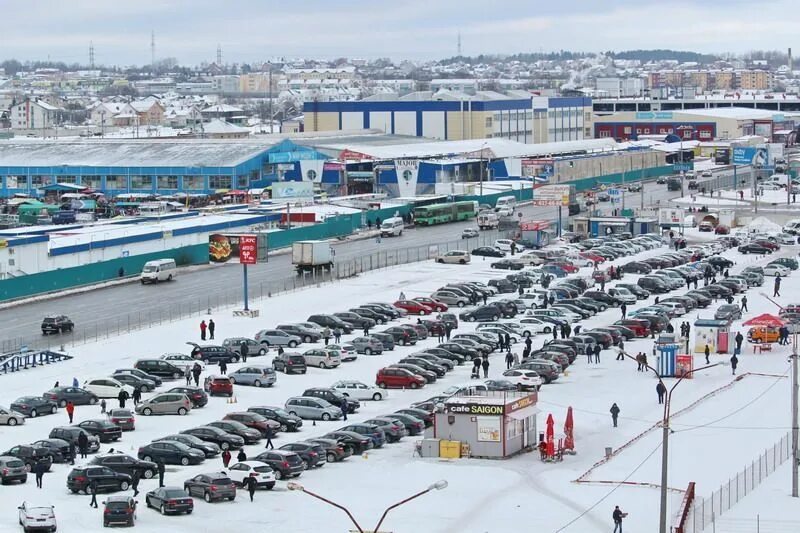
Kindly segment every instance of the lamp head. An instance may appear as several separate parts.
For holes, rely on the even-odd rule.
[[[449,483],[445,480],[440,480],[429,486],[429,490],[441,490],[447,488],[448,484]]]
[[[301,491],[305,488],[302,485],[296,482],[288,482],[287,485],[288,490],[293,491]]]

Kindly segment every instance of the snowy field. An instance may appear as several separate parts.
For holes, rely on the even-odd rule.
[[[658,422],[661,415],[653,377],[637,371],[633,361],[616,361],[613,350],[605,350],[599,364],[588,364],[581,355],[560,380],[543,388],[539,397],[539,428],[543,431],[546,414],[554,414],[558,439],[568,406],[574,407],[577,455],[555,464],[543,464],[534,453],[503,461],[422,459],[412,456],[415,437],[302,475],[298,480],[307,488],[348,507],[366,529],[371,529],[385,508],[443,478],[450,484],[446,490],[433,492],[391,512],[381,530],[394,532],[469,533],[524,531],[594,533],[612,530],[611,513],[616,504],[629,513],[624,530],[643,533],[657,530],[658,489],[645,486],[617,485],[622,481],[657,484],[660,478],[660,429],[644,436],[586,476],[587,483],[574,483],[604,456],[605,446],[617,449]],[[670,487],[683,490],[689,481],[697,481],[699,496],[706,496],[784,434],[789,424],[788,379],[780,377],[788,371],[786,347],[755,356],[746,343],[737,374],[760,373],[767,376],[749,375],[674,419],[670,453]],[[490,269],[489,262],[477,257],[467,266],[420,263],[366,274],[340,283],[283,295],[251,304],[262,312],[259,319],[233,318],[229,309],[213,314],[217,338],[254,335],[257,330],[281,323],[305,320],[312,313],[342,311],[368,301],[395,301],[402,290],[408,297],[425,296],[446,283],[464,280],[486,281],[509,273]],[[144,493],[158,485],[156,480],[141,480],[137,531],[220,532],[249,530],[257,525],[279,532],[347,532],[352,526],[344,513],[298,492],[289,492],[281,481],[272,492],[259,491],[253,504],[242,491],[234,502],[208,504],[198,499],[191,516],[164,517],[144,507]],[[186,341],[199,342],[198,317],[75,348],[72,361],[1,377],[0,405],[7,405],[19,396],[46,392],[57,379],[63,384],[107,375],[117,368],[130,367],[138,359],[176,351],[189,352]],[[434,338],[378,356],[363,356],[334,370],[310,369],[304,376],[279,375],[276,386],[268,389],[235,386],[236,405],[218,397],[184,417],[137,417],[137,429],[109,446],[133,454],[152,439],[222,418],[226,412],[246,410],[251,405],[283,405],[286,399],[312,386],[327,386],[340,379],[357,379],[372,384],[377,370],[413,352],[437,344]],[[16,506],[25,501],[54,504],[61,531],[100,531],[103,511],[89,508],[89,497],[68,493],[65,483],[69,465],[55,465],[44,479],[44,490],[38,490],[31,475],[27,484],[0,487],[0,532],[16,529]],[[350,423],[393,411],[436,394],[451,385],[468,381],[469,367],[464,364],[434,384],[415,391],[392,390],[383,402],[363,402],[359,412],[349,417]],[[683,381],[672,399],[675,413],[709,393],[732,382],[730,367],[720,366],[699,372],[695,379]],[[0,430],[0,450],[46,437],[52,427],[68,423],[62,409],[57,414],[27,421],[26,425]],[[167,466],[166,485],[180,485],[194,474],[222,469],[220,458],[192,467]],[[274,441],[277,446],[337,429],[343,422],[306,423],[299,434],[282,434]],[[768,277],[763,287],[748,290],[750,312],[744,318],[778,310],[759,293],[773,290]],[[782,304],[800,301],[799,271],[784,282]],[[766,259],[729,251],[724,254],[736,260],[732,273],[751,264],[765,264]],[[614,322],[621,314],[615,308],[583,322],[584,329]],[[628,353],[651,352],[652,340],[644,339],[626,342]],[[99,417],[99,406],[77,406],[76,421]],[[490,378],[500,376],[504,367],[501,355],[491,356]],[[614,401],[621,407],[619,428],[613,428],[608,410]],[[797,256],[797,246],[790,246],[769,257]],[[248,457],[260,453],[261,445],[245,446]],[[709,319],[721,301],[698,314]],[[672,495],[671,513],[676,513],[681,494]],[[654,256],[667,249],[644,251],[639,257]],[[269,363],[271,356],[249,359],[254,363]],[[629,311],[653,302],[653,297],[630,307]],[[546,340],[541,336],[533,341],[536,349]],[[673,321],[695,320],[697,313]],[[709,238],[689,231],[690,238]],[[712,356],[713,361],[727,360],[727,356]],[[702,356],[695,357],[695,366],[701,366]],[[457,332],[474,328],[463,324]],[[637,278],[627,275],[624,283]]]

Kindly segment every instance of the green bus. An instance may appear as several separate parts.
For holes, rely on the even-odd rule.
[[[416,225],[432,225],[451,222],[466,220],[477,216],[478,206],[477,202],[470,201],[448,203],[431,205],[418,207],[413,210],[414,216],[414,221]]]

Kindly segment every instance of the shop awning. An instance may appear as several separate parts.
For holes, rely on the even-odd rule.
[[[617,227],[628,226],[630,222],[616,221],[601,221],[597,224],[604,226],[610,226]]]
[[[508,417],[517,420],[523,420],[528,418],[534,416],[540,412],[540,410],[534,406],[529,406],[522,409],[513,412],[508,415]]]

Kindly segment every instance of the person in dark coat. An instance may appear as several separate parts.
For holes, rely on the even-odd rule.
[[[121,408],[125,408],[125,402],[129,399],[129,395],[127,391],[123,389],[118,395],[119,407]]]
[[[247,341],[242,341],[242,342],[240,346],[240,351],[242,362],[246,363],[249,350],[248,346],[246,342]]]
[[[347,399],[343,398],[341,403],[340,406],[339,406],[342,412],[342,417],[344,421],[347,421],[347,417],[348,411],[349,409]]]
[[[731,365],[732,369],[732,375],[736,375],[736,369],[738,365],[738,358],[736,354],[733,354],[730,360]]]
[[[507,367],[507,369],[511,369],[513,365],[514,358],[512,353],[510,351],[506,353],[505,359]]]
[[[620,411],[620,409],[616,403],[613,403],[611,409],[610,407],[610,412],[612,417],[613,427],[617,427],[618,423],[618,418]]]
[[[624,513],[620,510],[619,506],[615,506],[615,509],[612,514],[612,518],[614,523],[614,529],[613,533],[618,533],[616,532],[622,533],[622,521],[624,517]]]
[[[737,332],[737,333],[735,337],[736,348],[737,352],[741,353],[741,346],[744,339],[744,338],[741,333],[742,332]]]
[[[41,459],[37,459],[32,468],[35,475],[36,484],[37,488],[42,489],[42,481],[46,468],[45,462]]]
[[[132,396],[133,401],[135,406],[139,404],[141,400],[141,396],[142,394],[141,389],[137,387],[138,388],[135,388],[133,393]]]
[[[164,463],[163,459],[159,458],[156,461],[159,479],[159,487],[164,487],[165,464]]]
[[[76,453],[76,449],[75,442],[71,440],[69,442],[69,460],[71,465],[75,464]]]
[[[96,498],[97,490],[97,482],[94,478],[89,484],[88,490],[91,495],[91,500],[89,506],[92,507],[97,508],[98,506]]]
[[[276,435],[275,434],[274,430],[270,429],[268,429],[265,436],[266,440],[266,441],[265,449],[274,449],[274,446],[272,442],[272,438]]]
[[[139,490],[138,492],[138,487],[141,476],[140,470],[135,468],[131,477],[131,487],[134,492],[133,496],[135,497],[138,496]]]
[[[659,381],[656,387],[656,391],[658,396],[658,401],[659,405],[664,403],[664,398],[667,391],[667,390],[663,382]]]
[[[88,449],[88,442],[89,444],[88,438],[85,432],[81,432],[78,437],[78,448],[80,452],[80,455],[82,459],[87,457]]]
[[[199,379],[202,372],[202,370],[201,366],[197,363],[195,363],[192,369],[192,374],[194,379],[195,385],[195,386],[199,386]]]
[[[231,454],[229,450],[228,451],[227,449],[222,452],[221,457],[223,462],[223,466],[227,469],[230,463],[231,458]]]
[[[518,288],[518,293],[521,297],[524,293],[524,289],[521,284]]]
[[[775,279],[774,284],[774,290],[773,297],[781,297],[780,293],[781,277],[779,274]]]
[[[200,326],[200,332],[201,340],[204,341],[206,340],[206,336],[207,326],[206,322],[202,319],[199,328]]]
[[[525,343],[526,347],[529,352],[532,351],[532,339],[529,337],[527,337],[525,341]]]
[[[240,449],[237,455],[237,460],[238,462],[242,462],[247,461],[247,456],[243,449]]]
[[[558,328],[554,326],[552,329],[552,332],[553,340],[557,340],[558,336]]]
[[[480,376],[480,372],[482,360],[479,356],[476,356],[473,360],[473,367],[471,377],[475,379],[479,378]]]
[[[594,362],[596,363],[600,363],[600,353],[602,349],[599,343],[595,345],[594,352]]]
[[[224,360],[220,360],[219,363],[219,370],[222,375],[226,375],[227,371],[227,364]]]
[[[745,296],[743,296],[741,302],[741,311],[744,312],[749,311],[747,307],[747,297]]]
[[[706,343],[704,350],[705,359],[706,364],[710,364],[709,358],[710,354],[710,346],[707,344]]]
[[[341,340],[342,331],[340,328],[336,327],[337,328],[334,328],[332,333],[333,333],[335,343],[338,344],[342,341]]]
[[[627,305],[624,303],[622,303],[620,307],[621,313],[623,319],[626,318],[627,310]]]
[[[256,491],[257,485],[256,479],[252,476],[248,476],[245,480],[251,503],[254,501],[254,495]]]
[[[593,361],[594,349],[589,347],[586,351],[587,359],[587,363],[591,365]]]
[[[483,372],[484,378],[488,378],[488,372],[490,364],[489,363],[488,356],[484,357],[482,362],[481,365],[483,369]]]
[[[601,278],[601,292],[604,292],[605,284],[605,277]]]
[[[501,332],[498,336],[498,348],[501,352],[502,351],[504,350],[504,346],[505,340],[504,336]]]
[[[486,293],[483,293],[482,296],[483,301],[484,305],[486,305],[488,301],[488,297]]]
[[[210,319],[208,323],[208,331],[210,339],[213,340],[215,337],[215,324],[213,320],[214,319]]]

